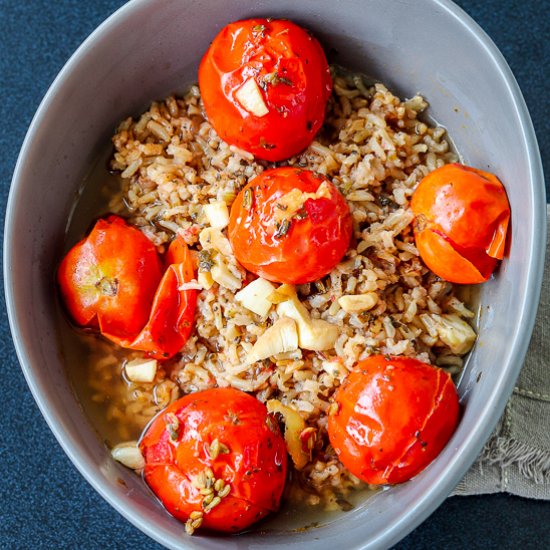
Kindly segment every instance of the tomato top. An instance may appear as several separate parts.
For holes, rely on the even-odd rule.
[[[252,396],[231,388],[217,388],[187,395],[172,404],[150,424],[140,444],[146,463],[144,475],[146,481],[170,513],[185,522],[193,512],[204,512],[202,526],[220,531],[235,532],[242,530],[278,508],[286,480],[287,457],[284,441],[277,424],[267,413],[266,407]],[[208,487],[213,487],[211,494],[221,495],[219,503],[209,509]]]
[[[433,171],[422,180],[413,194],[411,207],[416,217],[415,228],[415,236],[421,257],[429,268],[439,276],[452,282],[463,283],[477,283],[487,280],[496,266],[496,260],[503,258],[507,231],[510,215],[510,209],[505,190],[500,181],[492,174],[459,164],[449,164]]]
[[[266,279],[283,283],[300,284],[316,280],[326,275],[341,259],[347,250],[352,232],[352,220],[348,205],[335,186],[324,177],[307,170],[290,167],[282,167],[266,171],[251,180],[235,199],[231,209],[229,228],[229,237],[235,257],[248,270]]]
[[[137,229],[129,225],[119,216],[110,216],[107,218],[98,220],[90,234],[70,250],[63,260],[58,271],[58,280],[64,302],[71,316],[78,325],[99,328],[104,331],[122,338],[133,338],[147,322],[151,304],[162,275],[162,266],[154,245]]]
[[[457,423],[459,408],[457,392],[449,375],[442,370],[411,358],[399,357],[387,358],[378,354],[358,363],[335,394],[337,412],[329,416],[328,431],[331,444],[342,462],[354,475],[371,484],[399,483],[407,480],[421,471],[439,454],[453,433]]]
[[[199,69],[199,85],[207,116],[220,137],[227,142],[245,150],[260,158],[272,161],[279,161],[298,153],[310,144],[323,122],[326,103],[331,93],[332,85],[329,69],[323,50],[317,40],[296,24],[286,20],[251,19],[232,23],[223,28],[215,38],[202,60]]]

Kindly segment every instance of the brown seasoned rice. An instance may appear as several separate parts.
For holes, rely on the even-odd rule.
[[[428,106],[420,95],[403,102],[380,83],[366,87],[361,77],[338,73],[334,80],[334,90],[323,129],[307,150],[285,163],[325,173],[347,199],[354,219],[355,234],[352,245],[342,261],[320,285],[308,284],[298,287],[298,294],[313,318],[320,318],[338,326],[340,333],[333,350],[318,352],[297,350],[249,366],[244,360],[258,337],[278,319],[274,307],[264,319],[242,306],[234,297],[246,274],[234,258],[225,236],[219,237],[217,247],[235,283],[233,290],[217,284],[199,294],[196,329],[177,359],[160,368],[154,383],[141,385],[122,380],[123,362],[140,354],[113,354],[109,344],[95,351],[95,367],[91,375],[97,400],[104,400],[109,418],[119,423],[121,440],[134,436],[158,410],[180,395],[216,386],[231,386],[254,394],[262,402],[275,398],[298,411],[308,425],[318,430],[313,460],[296,476],[289,493],[312,504],[324,503],[328,508],[345,507],[344,494],[361,483],[338,462],[325,434],[330,397],[356,362],[374,353],[412,356],[457,373],[463,365],[462,357],[472,344],[466,323],[474,314],[459,300],[452,285],[437,278],[421,262],[413,241],[409,200],[420,179],[433,169],[458,159],[451,150],[443,128],[431,126],[417,118]],[[200,233],[209,226],[202,207],[212,201],[224,201],[228,207],[249,179],[272,165],[221,141],[205,117],[198,87],[194,85],[183,98],[170,97],[154,104],[136,120],[129,118],[121,123],[113,140],[115,150],[110,167],[121,174],[122,193],[111,201],[111,210],[127,217],[162,250],[179,233],[191,247],[201,250]],[[374,293],[375,303],[369,311],[347,313],[337,302],[341,296]],[[464,341],[455,339],[465,332]]]

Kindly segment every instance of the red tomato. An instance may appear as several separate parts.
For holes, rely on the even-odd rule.
[[[331,271],[347,251],[352,233],[352,220],[348,205],[335,186],[324,177],[307,170],[290,167],[282,167],[266,171],[251,180],[235,199],[231,209],[229,228],[229,237],[235,257],[246,269],[266,279],[283,283],[300,284],[317,280]]]
[[[323,123],[326,103],[331,93],[332,85],[329,69],[323,50],[317,40],[300,27],[287,20],[252,19],[232,23],[223,28],[213,41],[202,60],[199,69],[199,85],[207,116],[220,137],[227,142],[269,161],[278,161],[293,156],[308,146]]]
[[[144,472],[145,480],[171,514],[181,521],[187,521],[192,513],[203,512],[202,527],[225,532],[241,531],[272,512],[278,509],[286,479],[287,460],[285,444],[276,422],[268,415],[266,407],[252,396],[231,388],[216,388],[187,395],[173,403],[150,424],[140,444],[146,465]],[[210,509],[200,488],[214,485],[214,496],[219,495],[221,485],[205,481],[210,474],[230,489],[221,489],[221,502]]]
[[[402,357],[387,358],[378,354],[358,363],[335,394],[337,413],[329,415],[328,432],[330,441],[344,466],[363,481],[372,484],[392,484],[406,481],[424,469],[441,451],[454,432],[458,420],[459,406],[457,392],[449,375],[444,371],[414,359]]]
[[[186,244],[181,238],[177,237],[170,245],[165,262],[168,267],[158,287],[154,297],[148,322],[134,339],[120,339],[103,331],[103,335],[123,347],[146,352],[150,356],[160,359],[168,359],[181,350],[189,337],[193,328],[198,292],[194,289],[180,290],[181,286],[195,277],[195,265]]]
[[[123,347],[146,352],[151,356],[160,359],[170,358],[183,347],[192,330],[197,297],[197,290],[179,290],[182,284],[194,278],[195,270],[193,261],[185,243],[179,238],[173,241],[168,251],[166,260],[167,268],[162,276],[162,263],[153,244],[137,229],[130,226],[120,217],[110,216],[97,222],[89,236],[70,250],[60,265],[58,276],[62,297],[71,316],[78,325],[99,329],[103,336]]]
[[[153,244],[137,229],[127,224],[121,217],[110,216],[97,222],[89,235],[72,248],[62,261],[58,271],[58,280],[64,302],[71,316],[78,325],[99,328],[103,331],[121,338],[134,338],[147,322],[152,301],[162,276],[162,265]]]
[[[458,164],[449,164],[433,171],[422,180],[413,194],[411,206],[416,217],[415,226],[415,238],[417,247],[422,258],[427,267],[440,277],[453,283],[473,284],[486,281],[494,270],[498,260],[503,258],[507,231],[510,215],[510,209],[505,190],[500,181],[492,174]]]

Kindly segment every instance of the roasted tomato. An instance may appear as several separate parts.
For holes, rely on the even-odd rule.
[[[187,395],[172,404],[150,424],[139,445],[145,460],[145,480],[171,514],[186,524],[190,531],[200,526],[222,532],[239,532],[278,509],[286,479],[287,459],[284,441],[277,424],[268,414],[265,406],[252,396],[231,388],[216,388]]]
[[[352,233],[352,220],[348,205],[335,186],[324,177],[310,171],[289,167],[282,167],[263,172],[248,183],[235,200],[231,209],[229,228],[229,237],[234,254],[240,263],[248,270],[268,280],[284,283],[300,284],[317,280],[331,271],[347,251]]]
[[[134,338],[147,322],[152,301],[162,276],[162,264],[154,246],[139,230],[127,224],[121,217],[110,216],[97,222],[89,235],[70,250],[63,260],[58,271],[58,280],[64,302],[70,315],[78,325],[97,328],[104,332],[122,338]]]
[[[181,287],[195,277],[195,265],[187,246],[181,238],[177,237],[170,245],[165,261],[167,268],[154,296],[148,322],[136,337],[132,339],[119,338],[115,335],[102,331],[103,335],[125,348],[147,352],[147,354],[160,360],[170,358],[181,349],[189,337],[193,328],[198,293],[197,289],[186,289]]]
[[[394,484],[408,480],[426,467],[441,451],[454,431],[458,420],[459,406],[457,392],[449,375],[444,371],[414,359],[401,357],[388,358],[380,355],[359,362],[335,394],[334,411],[329,415],[328,430],[330,441],[344,466],[363,481],[372,484]]]
[[[298,153],[309,145],[323,123],[326,103],[331,93],[332,85],[329,69],[323,50],[317,40],[300,27],[286,20],[251,19],[232,23],[223,28],[214,40],[203,58],[199,70],[199,85],[207,116],[220,137],[228,143],[248,151],[257,157],[271,161],[279,161]]]
[[[472,284],[487,281],[495,268],[498,260],[503,258],[507,231],[510,215],[510,209],[505,190],[500,181],[492,174],[459,164],[449,164],[433,171],[422,180],[413,194],[411,206],[415,216],[415,238],[417,247],[422,258],[427,267],[440,277],[454,283]]]
[[[97,329],[107,338],[123,347],[146,352],[151,356],[161,359],[165,359],[177,353],[185,343],[192,329],[196,304],[197,290],[180,290],[183,284],[194,278],[194,264],[186,245],[178,237],[171,245],[167,254],[164,275],[162,263],[153,244],[137,229],[129,225],[120,217],[110,216],[98,221],[89,235],[69,251],[62,262],[58,271],[58,280],[64,302],[72,318],[78,325]]]

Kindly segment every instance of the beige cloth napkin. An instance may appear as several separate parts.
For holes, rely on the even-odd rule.
[[[506,492],[525,497],[540,499],[550,499],[550,240],[548,241],[545,262],[545,271],[539,307],[533,335],[524,365],[503,416],[480,456],[454,491],[453,495],[470,495]],[[550,235],[550,208],[548,208],[548,229]]]

